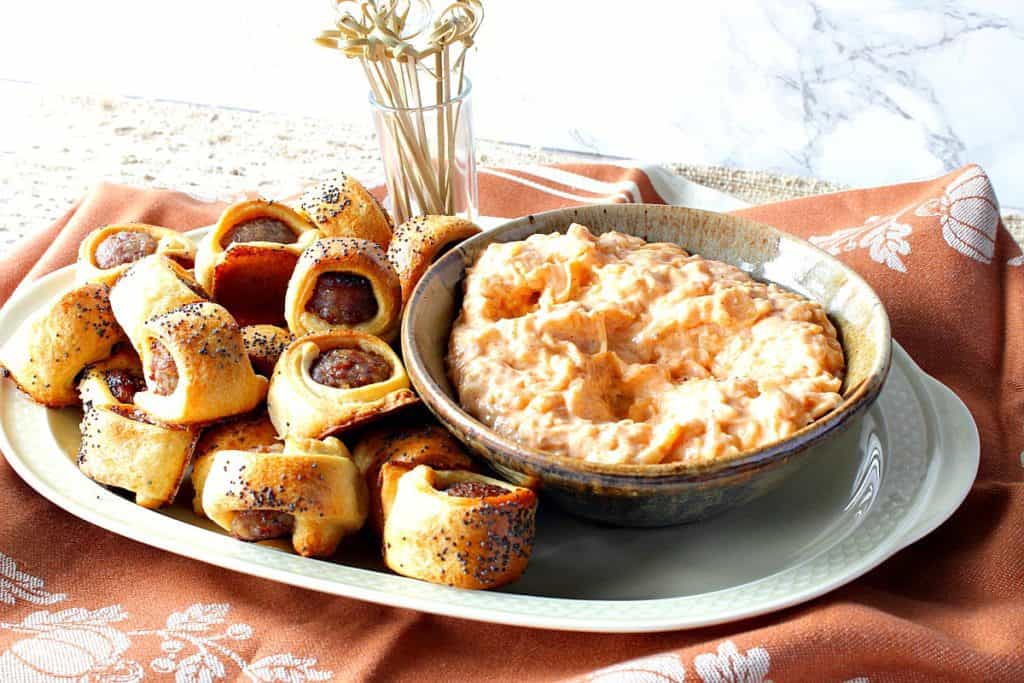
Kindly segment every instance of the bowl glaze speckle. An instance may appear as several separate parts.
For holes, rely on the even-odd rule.
[[[441,257],[417,284],[402,320],[402,349],[409,377],[426,405],[463,443],[511,482],[535,488],[574,515],[620,526],[659,526],[696,521],[738,506],[771,490],[804,463],[814,445],[830,438],[866,410],[879,394],[889,368],[891,352],[890,326],[883,305],[872,289],[850,268],[803,240],[740,217],[665,205],[619,204],[562,209],[516,219],[467,240]],[[461,304],[465,270],[490,243],[521,240],[535,233],[563,232],[573,221],[589,227],[595,234],[616,230],[657,242],[674,242],[692,253],[738,266],[756,279],[773,282],[821,303],[838,330],[846,357],[847,370],[842,389],[843,402],[834,410],[785,439],[703,466],[676,462],[653,465],[608,465],[548,454],[522,446],[492,430],[461,409],[447,374],[445,360],[451,327]]]

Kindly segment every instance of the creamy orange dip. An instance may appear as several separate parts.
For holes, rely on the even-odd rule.
[[[789,436],[838,404],[845,359],[834,328],[820,305],[773,285],[757,282],[734,266],[688,254],[679,247],[612,232],[596,237],[585,227],[573,224],[565,234],[535,235],[524,241],[489,245],[466,276],[464,303],[450,338],[449,370],[463,407],[478,419],[516,442],[550,453],[603,463],[710,462]]]

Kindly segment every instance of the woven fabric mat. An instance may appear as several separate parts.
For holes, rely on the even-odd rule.
[[[49,225],[92,185],[101,180],[125,184],[178,189],[200,197],[229,199],[252,189],[266,196],[284,196],[341,168],[369,182],[382,178],[376,142],[371,127],[355,128],[328,120],[164,101],[61,94],[31,84],[0,82],[0,97],[5,103],[7,126],[0,143],[0,244],[9,244],[32,231]],[[663,165],[674,173],[756,204],[836,191],[849,188],[821,180],[723,167],[668,163]],[[478,158],[483,165],[504,166],[596,159],[589,155],[482,140],[478,144]],[[1024,215],[1004,213],[1004,222],[1019,242],[1024,242]]]

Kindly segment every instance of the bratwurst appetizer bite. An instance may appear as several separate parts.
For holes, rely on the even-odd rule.
[[[401,361],[389,345],[378,337],[350,330],[334,330],[298,338],[281,355],[273,376],[267,398],[269,414],[280,435],[310,438],[323,438],[380,417],[392,411],[418,402]]]
[[[401,284],[403,304],[407,303],[416,284],[432,263],[452,247],[470,237],[481,232],[480,228],[470,221],[457,217],[433,215],[422,215],[410,219],[397,228],[386,255],[398,274]]]
[[[475,473],[463,471],[438,471],[421,464],[410,470],[408,465],[386,463],[381,470],[382,491],[390,492],[382,498],[384,522],[383,543],[384,560],[390,569],[401,575],[462,588],[487,589],[507,584],[519,578],[525,570],[533,548],[537,499],[533,491]]]
[[[392,237],[393,223],[390,216],[368,190],[355,179],[342,172],[335,178],[324,181],[309,189],[299,200],[299,210],[315,224],[324,237],[352,237],[374,242],[382,249],[387,249]]]
[[[192,268],[196,253],[196,246],[188,237],[167,228],[139,223],[129,223],[104,226],[93,231],[81,242],[76,266],[76,276],[79,282],[94,282],[111,285],[134,263],[149,255],[160,254],[175,261],[186,268]]]
[[[284,349],[294,340],[294,336],[286,329],[272,325],[262,324],[243,327],[241,331],[246,352],[256,373],[269,379]]]
[[[326,557],[333,554],[342,538],[361,529],[367,514],[367,497],[365,484],[342,443],[334,437],[320,441],[312,439],[287,439],[281,452],[222,450],[215,453],[203,490],[202,507],[209,518],[239,540],[254,541],[290,536],[295,553],[309,557]]]
[[[289,280],[300,254],[319,235],[313,225],[302,215],[283,204],[265,200],[246,200],[229,206],[223,213],[217,225],[201,240],[196,258],[196,277],[213,299],[228,309],[242,325],[266,323],[277,324],[284,322],[284,299]]]
[[[80,400],[74,382],[84,367],[109,356],[114,346],[125,338],[114,317],[109,300],[109,289],[106,285],[91,283],[74,288],[36,311],[21,324],[0,350],[0,364],[19,388],[35,402],[51,408],[57,408],[77,404]]]
[[[317,240],[300,257],[288,285],[285,307],[285,316],[290,330],[296,335],[341,328],[355,330],[380,337],[389,341],[397,335],[402,306],[401,289],[398,277],[383,251],[375,243],[358,238],[337,237]]]
[[[206,301],[205,293],[192,275],[176,262],[161,255],[152,255],[142,259],[130,267],[112,288],[110,294],[111,307],[118,323],[127,334],[137,353],[142,354],[141,338],[143,325],[151,318],[191,303]]]
[[[193,509],[197,516],[206,517],[202,503],[202,498],[206,480],[216,453],[223,450],[259,452],[272,452],[283,449],[283,444],[264,409],[252,414],[245,415],[212,425],[204,430],[195,448],[191,480],[194,491]]]
[[[149,319],[144,323],[139,337],[140,353],[148,390],[136,395],[136,404],[162,421],[171,424],[201,424],[251,411],[265,398],[268,380],[255,374],[245,350],[239,326],[223,306],[209,302],[200,302],[186,305]]]
[[[353,449],[353,460],[365,479],[369,490],[370,502],[370,518],[375,530],[380,534],[383,530],[383,512],[381,504],[382,497],[394,495],[392,490],[384,491],[383,487],[393,485],[397,480],[382,481],[381,470],[385,464],[400,464],[410,469],[418,465],[428,465],[437,470],[456,470],[477,471],[477,466],[464,450],[461,445],[448,431],[436,424],[419,423],[395,427],[388,425],[376,426],[364,434]]]
[[[88,367],[78,385],[84,407],[81,429],[82,438],[77,460],[81,471],[96,482],[133,492],[138,505],[149,508],[157,508],[171,503],[178,491],[198,436],[198,429],[163,425],[133,405],[135,394],[145,388],[141,365],[133,350],[126,346],[106,360]]]

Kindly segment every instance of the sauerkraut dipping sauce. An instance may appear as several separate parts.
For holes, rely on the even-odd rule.
[[[734,266],[692,255],[672,243],[651,243],[616,231],[595,236],[585,227],[573,223],[564,234],[535,235],[523,241],[489,245],[466,275],[464,303],[452,330],[448,355],[449,371],[462,406],[477,419],[520,444],[550,453],[601,463],[653,464],[670,462],[705,463],[735,455],[787,437],[838,405],[845,358],[834,328],[820,305],[776,286],[758,282]]]

